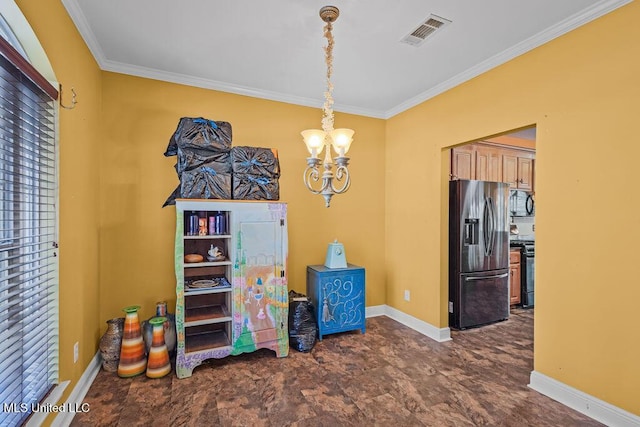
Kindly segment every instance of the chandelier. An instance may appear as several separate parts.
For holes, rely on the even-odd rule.
[[[334,114],[332,109],[334,101],[332,96],[333,86],[331,79],[333,68],[333,53],[334,41],[332,33],[332,24],[339,17],[339,9],[334,6],[326,6],[321,8],[319,14],[322,20],[326,23],[324,27],[324,37],[328,40],[325,49],[325,60],[327,68],[326,75],[327,86],[324,95],[322,129],[309,129],[301,132],[307,148],[311,156],[307,158],[307,166],[303,175],[304,184],[313,194],[321,194],[325,200],[326,207],[330,206],[331,197],[335,194],[342,194],[350,188],[350,178],[348,168],[349,158],[345,156],[351,145],[354,131],[350,129],[334,129]],[[324,170],[320,172],[320,155],[326,147],[325,155],[322,164]],[[337,155],[336,159],[332,159],[331,146]]]

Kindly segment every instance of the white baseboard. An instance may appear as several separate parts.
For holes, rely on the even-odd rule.
[[[82,402],[85,396],[98,373],[101,367],[102,359],[98,350],[76,385],[64,405],[67,408],[82,408]],[[52,423],[52,427],[65,427],[69,426],[74,417],[76,412],[73,410],[64,412],[60,412]]]
[[[436,341],[440,342],[451,341],[450,328],[438,328],[426,322],[409,315],[401,311],[387,305],[376,306],[366,307],[366,317],[373,317],[383,315],[385,315],[405,325]]]
[[[365,307],[365,318],[374,317],[385,315],[385,305],[379,305],[377,306],[371,306]]]
[[[62,397],[63,393],[66,388],[70,383],[70,381],[64,381],[64,382],[57,384],[53,389],[42,402],[42,406],[46,408],[50,405],[56,405],[57,407],[59,401]],[[47,411],[39,411],[37,412],[33,412],[26,422],[26,427],[38,427],[42,425],[45,421],[49,414]]]
[[[592,396],[536,371],[532,371],[530,377],[530,382],[529,387],[561,403],[566,406],[584,414],[608,426],[617,427],[636,427],[640,426],[640,417]]]

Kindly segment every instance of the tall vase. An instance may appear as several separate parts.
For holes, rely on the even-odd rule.
[[[160,378],[165,376],[171,372],[171,365],[167,348],[164,339],[165,333],[164,328],[164,324],[167,320],[166,317],[155,317],[149,320],[149,322],[152,326],[152,343],[149,352],[146,372],[146,376],[150,378]]]
[[[132,377],[144,373],[146,368],[146,364],[145,351],[138,314],[139,306],[130,306],[123,309],[126,314],[124,325],[124,331],[120,354],[120,359],[117,372],[120,377]]]
[[[123,335],[123,330],[125,318],[121,317],[111,319],[106,322],[108,326],[106,331],[101,338],[99,343],[99,347],[102,358],[102,366],[105,371],[110,372],[116,372],[118,368],[121,346]]]
[[[156,313],[154,317],[164,317],[167,319],[164,324],[164,340],[170,355],[174,352],[177,340],[176,338],[175,315],[168,312],[166,301],[161,301],[156,303]],[[150,322],[151,318],[142,322],[143,337],[147,354],[148,354],[152,343],[152,326]]]

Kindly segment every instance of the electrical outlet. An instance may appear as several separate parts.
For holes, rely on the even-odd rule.
[[[406,301],[410,301],[410,292],[409,290],[405,290],[404,293],[404,300]]]
[[[77,362],[79,358],[79,342],[76,342],[74,345],[74,364],[77,363]]]

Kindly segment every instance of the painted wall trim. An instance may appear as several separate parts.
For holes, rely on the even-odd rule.
[[[65,403],[65,407],[72,408],[80,408],[83,400],[87,393],[95,378],[99,372],[101,367],[101,358],[99,350],[92,359],[87,367]],[[52,423],[52,427],[66,427],[70,425],[75,415],[75,412],[61,412],[56,417]]]
[[[365,308],[365,318],[374,317],[385,315],[385,305],[379,305],[377,306],[369,306]]]
[[[403,324],[438,342],[451,341],[450,328],[438,328],[428,323],[407,314],[401,311],[387,305],[381,305],[377,306],[365,307],[366,317],[386,316]]]
[[[592,396],[536,371],[532,371],[530,375],[530,388],[555,400],[566,406],[584,414],[608,426],[625,427],[636,427],[640,425],[640,417],[608,403]]]
[[[42,403],[43,406],[54,405],[58,405],[59,400],[62,398],[63,393],[66,388],[70,383],[70,381],[65,381],[61,383],[56,385],[49,395],[46,397]],[[26,427],[34,427],[42,425],[46,419],[48,417],[49,413],[42,411],[40,412],[35,412],[27,419]]]

